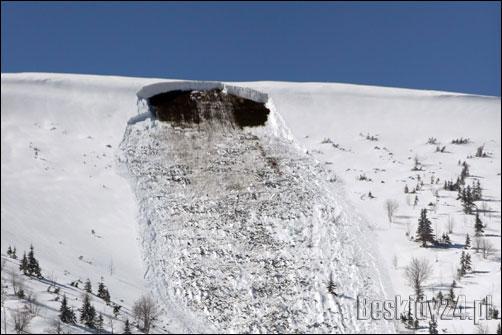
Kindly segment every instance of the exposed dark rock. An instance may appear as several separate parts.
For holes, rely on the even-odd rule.
[[[266,108],[264,103],[261,103],[234,95],[224,93],[220,88],[207,91],[183,91],[179,90],[162,93],[149,98],[148,102],[152,110],[160,121],[169,122],[177,126],[189,126],[203,122],[219,122],[227,124],[230,126],[239,128],[248,127],[262,126],[266,123],[270,110]]]

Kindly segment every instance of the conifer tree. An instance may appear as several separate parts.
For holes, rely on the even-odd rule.
[[[469,253],[466,253],[465,257],[464,266],[466,272],[468,272],[472,271],[472,267],[471,256]]]
[[[464,249],[470,249],[471,245],[471,243],[469,234],[466,234],[466,238],[465,242]]]
[[[12,251],[11,258],[13,259],[17,259],[16,251],[16,247],[14,247]]]
[[[460,268],[458,268],[457,273],[458,273],[458,277],[463,277],[461,276],[465,275],[465,270],[464,266],[465,260],[465,253],[464,250],[461,254],[460,263]]]
[[[130,324],[128,319],[126,319],[124,329],[123,334],[131,334]]]
[[[469,169],[469,165],[464,161],[462,165],[463,165],[462,171],[461,172],[461,176],[460,176],[462,181],[464,181],[466,177],[470,176]]]
[[[104,324],[104,320],[102,314],[103,313],[99,313],[99,314],[95,323],[95,326],[97,330],[97,333],[100,334],[103,332],[104,328],[103,329]]]
[[[10,245],[9,245],[7,250],[7,254],[10,258],[12,254],[12,249]]]
[[[121,306],[117,304],[113,304],[113,313],[116,319],[118,317],[121,307]]]
[[[98,286],[98,291],[97,296],[105,301],[105,302],[109,303],[110,301],[110,295],[108,290],[105,286],[103,282],[101,281]]]
[[[328,292],[334,295],[335,296],[337,296],[336,289],[336,285],[333,279],[333,277],[331,273],[330,276],[329,282],[327,286]]]
[[[406,184],[404,189],[404,193],[407,193],[405,194],[409,193],[409,189],[407,184]]]
[[[422,247],[426,247],[426,243],[428,242],[433,243],[434,241],[434,237],[433,232],[430,221],[427,217],[427,211],[426,209],[422,209],[418,224],[416,240],[422,242]]]
[[[94,328],[95,326],[96,311],[90,302],[90,298],[89,294],[85,294],[82,307],[81,306],[80,313],[80,321],[86,325],[87,327]]]
[[[475,221],[475,227],[474,225],[475,230],[475,234],[476,236],[480,236],[484,231],[484,226],[480,218],[479,219],[479,214],[480,213],[476,212]]]
[[[461,199],[464,212],[464,213],[468,214],[472,214],[473,210],[475,207],[474,200],[472,194],[472,192],[470,186],[468,186],[463,189],[462,190],[461,195]]]
[[[19,270],[23,272],[24,275],[28,275],[28,260],[26,254],[27,253],[24,253],[19,268]]]
[[[37,260],[35,257],[33,245],[30,245],[30,250],[28,254],[28,269],[27,271],[30,276],[42,277],[41,273],[41,269]]]
[[[106,288],[103,282],[104,281],[100,281],[98,284],[97,296],[101,298],[102,298],[102,294],[103,295]]]
[[[456,288],[456,284],[455,279],[452,283],[452,285],[450,287],[448,296],[448,300],[451,305],[454,305],[456,302],[456,297],[454,291],[455,286]]]
[[[60,308],[60,312],[59,316],[61,321],[65,323],[70,323],[72,324],[76,322],[76,319],[75,314],[71,308],[67,306],[67,300],[66,295],[63,295],[63,297]]]
[[[482,190],[479,179],[477,181],[476,179],[475,185],[473,182],[473,186],[474,200],[477,201],[478,201],[482,199]]]
[[[84,285],[84,290],[88,293],[92,293],[92,287],[91,283],[89,279],[87,279]]]

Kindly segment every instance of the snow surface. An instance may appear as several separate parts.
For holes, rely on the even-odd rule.
[[[265,153],[281,157],[279,166],[285,162],[299,169],[286,175],[312,178],[296,183],[298,190],[307,190],[313,179],[317,195],[311,198],[316,209],[306,215],[313,228],[299,233],[324,242],[314,243],[315,254],[285,251],[286,258],[294,264],[304,256],[308,259],[336,258],[340,265],[303,263],[317,274],[309,286],[295,286],[313,303],[320,300],[323,305],[298,309],[309,311],[305,320],[318,318],[321,331],[358,332],[394,332],[396,324],[382,322],[366,323],[354,319],[354,302],[347,298],[333,299],[322,286],[332,272],[350,298],[364,288],[364,276],[371,278],[368,294],[380,297],[411,294],[403,279],[403,269],[413,255],[425,256],[435,263],[435,276],[429,281],[428,294],[448,285],[454,277],[461,249],[436,250],[424,249],[405,238],[407,228],[414,234],[419,210],[434,198],[429,184],[420,195],[420,205],[415,208],[406,204],[404,185],[413,186],[412,158],[417,154],[425,164],[424,181],[433,173],[442,180],[456,178],[459,172],[457,160],[468,160],[473,174],[479,176],[494,215],[482,219],[488,223],[489,238],[496,246],[497,252],[486,260],[471,251],[476,272],[460,282],[459,293],[467,291],[469,300],[492,294],[500,310],[500,125],[500,98],[440,92],[339,84],[268,82],[236,83],[204,83],[156,79],[33,73],[2,74],[1,95],[1,247],[3,254],[8,245],[16,246],[19,254],[33,243],[45,274],[53,273],[60,283],[89,278],[95,283],[103,276],[113,298],[129,308],[137,297],[148,291],[156,297],[164,310],[163,325],[170,331],[250,330],[245,322],[214,321],[211,310],[194,304],[198,301],[193,295],[186,301],[174,293],[184,281],[164,282],[158,263],[170,253],[159,240],[146,238],[147,234],[162,228],[153,220],[152,228],[145,228],[145,218],[155,217],[155,211],[165,205],[146,201],[154,194],[138,191],[147,170],[132,175],[120,146],[150,145],[155,136],[172,136],[182,148],[180,137],[156,122],[141,115],[147,111],[141,100],[172,87],[224,88],[228,92],[266,103],[273,113],[266,128],[252,132],[264,147]],[[445,193],[433,218],[442,232],[448,216],[455,218],[456,226],[452,241],[462,245],[466,232],[473,233],[471,217],[462,214],[455,194]],[[439,321],[440,329],[469,332],[476,328],[471,321]],[[382,206],[388,198],[401,202],[396,221],[389,225]],[[324,206],[343,216],[342,225],[331,225],[316,213]],[[435,146],[425,144],[428,138],[435,136],[448,148],[449,154],[434,153]],[[278,236],[287,240],[298,235],[276,227],[287,221],[280,220],[270,224]],[[33,331],[43,331],[55,313],[48,310],[43,318],[33,325]],[[483,143],[492,157],[466,159]],[[473,142],[464,146],[451,145],[448,141],[461,136],[470,138]],[[336,306],[345,312],[331,315],[325,310]],[[235,308],[246,307],[245,299],[236,299]],[[371,178],[371,182],[356,180],[362,173]],[[159,161],[158,168],[168,168],[170,161]],[[378,141],[366,141],[366,134],[378,136]],[[141,156],[135,151],[130,154],[151,161],[152,155]],[[240,285],[237,281],[224,282],[232,289]],[[288,211],[278,203],[273,211]],[[233,146],[222,140],[224,151]],[[203,273],[211,264],[200,264]],[[320,143],[328,137],[335,143]],[[392,263],[394,256],[399,260],[396,268]],[[175,252],[185,252],[181,244]],[[294,326],[304,327],[303,319]],[[366,197],[370,190],[376,199]],[[195,166],[207,167],[199,160]],[[493,330],[496,324],[493,320],[489,325]],[[335,175],[337,182],[328,182]],[[110,275],[111,262],[115,270]],[[293,221],[290,228],[300,221]]]

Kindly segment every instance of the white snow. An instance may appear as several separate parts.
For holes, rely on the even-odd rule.
[[[486,260],[472,251],[474,269],[479,271],[459,281],[457,294],[465,292],[469,300],[492,294],[500,311],[500,169],[501,122],[500,98],[442,92],[324,83],[253,82],[247,83],[192,82],[159,79],[34,73],[2,74],[1,94],[1,249],[4,254],[8,245],[17,246],[18,256],[33,243],[45,275],[52,273],[65,285],[74,280],[90,278],[95,284],[102,275],[114,300],[123,299],[127,308],[143,293],[159,294],[166,286],[154,277],[145,263],[149,256],[144,244],[143,218],[129,173],[116,159],[121,155],[119,147],[127,127],[142,129],[153,121],[145,117],[146,106],[137,101],[167,90],[223,88],[227,92],[267,104],[272,112],[268,121],[271,131],[255,131],[255,135],[284,139],[292,153],[299,148],[307,152],[310,159],[324,165],[325,174],[338,177],[334,189],[327,191],[325,200],[344,212],[346,223],[340,234],[346,234],[347,250],[337,250],[333,241],[324,241],[325,231],[312,231],[320,246],[333,247],[345,258],[350,253],[362,231],[367,235],[360,243],[360,258],[371,263],[374,284],[390,298],[395,294],[408,295],[412,290],[404,283],[403,268],[413,256],[424,256],[434,263],[435,275],[429,282],[427,295],[452,281],[461,249],[438,250],[421,248],[403,235],[408,228],[414,236],[419,210],[434,198],[427,181],[416,208],[407,205],[403,187],[416,185],[408,178],[417,174],[411,171],[413,157],[417,154],[426,167],[422,173],[428,181],[432,172],[443,181],[456,178],[460,171],[456,161],[467,160],[473,175],[479,176],[494,215],[480,217],[488,224],[487,233],[498,251]],[[455,194],[439,190],[442,197],[436,213],[430,213],[439,230],[443,232],[448,215],[455,218],[456,226],[451,237],[454,243],[463,244],[467,231],[473,239],[472,217],[462,214]],[[185,330],[187,320],[206,326],[204,318],[181,320],[186,314],[182,307],[169,309],[165,306],[164,322],[168,330]],[[401,204],[395,222],[389,226],[382,206],[386,199],[396,199]],[[439,329],[469,332],[476,328],[471,321],[440,321]],[[44,317],[32,325],[32,331],[43,331],[55,314],[47,309]],[[434,153],[435,146],[425,144],[429,137],[436,137],[451,153]],[[466,159],[483,143],[492,157]],[[348,330],[369,329],[347,312],[351,325],[342,326]],[[455,146],[448,142],[461,136],[472,139],[472,144]],[[371,331],[392,331],[392,326],[377,325]],[[366,174],[373,182],[356,180],[360,174]],[[320,143],[327,137],[340,146]],[[366,134],[378,136],[378,141],[365,140]],[[319,282],[326,280],[328,274],[325,266]],[[368,271],[355,266],[354,275]],[[277,230],[278,236],[289,237],[288,232]],[[398,260],[397,269],[391,264],[394,255]],[[110,276],[109,267],[112,261],[115,271]],[[351,301],[340,305],[348,311]],[[369,191],[377,198],[370,200],[366,196]],[[492,331],[497,321],[489,321]],[[367,230],[366,221],[374,231]]]

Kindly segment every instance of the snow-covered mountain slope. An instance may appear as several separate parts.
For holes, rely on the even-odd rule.
[[[2,253],[9,244],[25,250],[34,243],[45,273],[55,272],[60,282],[104,278],[113,293],[129,307],[135,298],[148,291],[158,298],[171,330],[285,331],[393,331],[393,323],[366,323],[354,319],[355,296],[361,292],[376,297],[410,293],[402,281],[402,268],[415,253],[434,258],[431,250],[422,250],[404,237],[405,218],[414,223],[418,209],[401,207],[402,220],[389,228],[382,205],[388,197],[405,202],[402,190],[411,173],[411,160],[417,153],[425,164],[442,180],[456,177],[458,158],[463,160],[484,142],[492,158],[472,160],[472,171],[487,178],[485,186],[495,214],[490,227],[500,246],[500,98],[340,84],[267,82],[231,83],[230,93],[244,95],[249,87],[270,97],[275,118],[260,132],[207,130],[192,134],[137,115],[147,108],[138,99],[166,90],[166,81],[176,89],[187,83],[158,79],[28,73],[24,74],[2,74],[1,150],[1,229]],[[165,175],[177,163],[187,165],[195,182],[186,188],[171,182]],[[490,276],[478,279],[481,295],[494,283],[500,283],[500,268],[484,260]],[[188,205],[213,212],[210,220],[196,210],[190,220],[175,218],[177,206]],[[451,250],[440,260],[448,264],[448,273],[437,274],[433,281],[450,281],[450,270],[457,262],[458,250]],[[332,271],[345,296],[335,300],[324,288]],[[240,239],[228,213],[237,208],[246,213]],[[453,152],[450,156],[433,153],[434,147],[425,144],[428,137],[436,137]],[[199,231],[189,223],[206,222],[231,224],[222,230]],[[259,198],[246,202],[243,197],[250,194],[243,186],[264,184],[256,188],[271,199]],[[277,283],[276,291],[260,298],[252,291],[261,284]],[[252,253],[253,239],[261,234],[273,239],[262,243],[263,253]],[[184,235],[199,234],[209,241],[188,248]],[[270,216],[290,214],[297,219],[283,218],[269,221],[266,210],[255,210],[261,201],[269,206]],[[474,144],[456,147],[447,144],[451,138],[470,137]],[[266,157],[274,157],[286,178],[278,178]],[[210,170],[220,163],[233,165],[231,171],[243,173],[229,176],[224,170]],[[268,260],[284,261],[284,271],[279,267],[267,268]],[[211,281],[200,283],[189,274],[189,269],[201,271],[195,274]],[[454,239],[461,241],[471,222],[465,223]],[[199,250],[215,252],[217,256],[206,262]],[[267,178],[277,178],[277,189],[266,189]],[[355,179],[364,173],[374,181],[365,183]],[[333,224],[329,219],[341,214],[342,224]],[[180,231],[169,232],[170,221],[180,227]],[[390,265],[395,254],[399,259],[399,269]],[[377,136],[379,141],[366,141],[366,134]],[[378,197],[370,201],[365,196],[369,190]],[[247,255],[241,264],[236,262],[238,254]],[[458,224],[466,217],[455,211]],[[212,163],[200,155],[211,152]],[[173,176],[183,175],[183,169],[174,169]],[[262,181],[252,176],[266,171]],[[279,248],[275,243],[297,243]],[[262,322],[262,328],[252,326],[252,321]],[[257,312],[266,305],[270,314]],[[296,281],[292,284],[283,282],[290,276]],[[320,144],[328,136],[334,143]],[[271,320],[287,320],[280,326]],[[329,182],[336,173],[339,182]],[[206,187],[214,191],[204,197]],[[304,283],[297,274],[304,273]],[[289,314],[276,316],[286,310]]]

